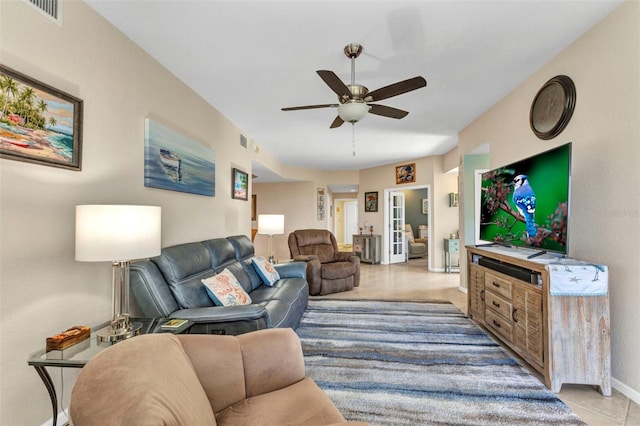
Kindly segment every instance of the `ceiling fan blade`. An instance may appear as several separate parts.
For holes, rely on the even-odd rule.
[[[318,105],[313,105],[301,106],[293,107],[281,108],[282,111],[288,111],[301,110],[312,109],[325,108],[334,107],[338,107],[338,104],[320,104]]]
[[[327,70],[318,70],[317,73],[330,88],[340,97],[345,96],[348,98],[351,98],[351,92],[345,84],[334,72]]]
[[[398,119],[404,118],[409,112],[395,108],[383,105],[373,104],[367,104],[371,107],[369,111],[370,113],[386,117]]]
[[[336,128],[341,126],[344,122],[340,116],[337,116],[335,120],[332,123],[330,127],[331,128]]]
[[[368,102],[370,97],[372,101],[378,101],[409,92],[426,86],[427,84],[426,80],[423,77],[420,76],[409,79],[383,87],[368,93],[366,99]]]

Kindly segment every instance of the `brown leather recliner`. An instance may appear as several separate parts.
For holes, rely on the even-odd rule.
[[[359,285],[360,271],[360,258],[353,252],[340,252],[334,235],[327,230],[311,229],[297,230],[289,234],[288,241],[291,256],[294,261],[305,261],[307,265],[306,270],[310,295],[322,295],[350,290]]]

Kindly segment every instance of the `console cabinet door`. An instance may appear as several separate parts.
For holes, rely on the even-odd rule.
[[[543,352],[543,330],[542,293],[540,289],[524,283],[514,281],[512,284],[512,294],[513,310],[512,317],[514,325],[514,342],[517,348],[521,349],[521,354],[529,363],[541,367],[544,365]]]
[[[484,287],[484,272],[478,265],[472,264],[469,267],[469,278],[468,291],[469,297],[468,312],[470,317],[480,324],[484,324],[484,312],[485,308],[484,303],[485,298],[484,297],[485,292]]]

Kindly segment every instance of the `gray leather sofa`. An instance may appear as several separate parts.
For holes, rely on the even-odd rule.
[[[221,334],[236,335],[260,329],[280,327],[296,328],[308,304],[308,285],[306,279],[306,265],[300,261],[275,266],[281,279],[270,287],[263,284],[261,279],[254,269],[251,260],[254,255],[254,247],[248,237],[242,235],[181,244],[162,249],[161,255],[147,260],[132,262],[130,268],[130,284],[135,304],[131,311],[145,317],[160,318],[165,317],[190,319],[196,323],[189,332],[203,334]],[[220,272],[225,268],[229,269],[252,299],[252,304],[239,306],[215,306],[201,281]]]

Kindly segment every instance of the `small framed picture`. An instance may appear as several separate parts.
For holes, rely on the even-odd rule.
[[[247,173],[233,167],[232,172],[232,199],[248,200],[248,175]]]
[[[324,188],[317,188],[317,220],[324,220],[325,218],[325,192]]]
[[[378,193],[377,191],[375,192],[365,192],[365,212],[378,212]]]
[[[399,184],[416,182],[416,163],[410,163],[412,164],[407,164],[396,167],[396,184]]]
[[[422,210],[422,214],[428,214],[428,198],[427,200],[426,198],[421,200]]]

